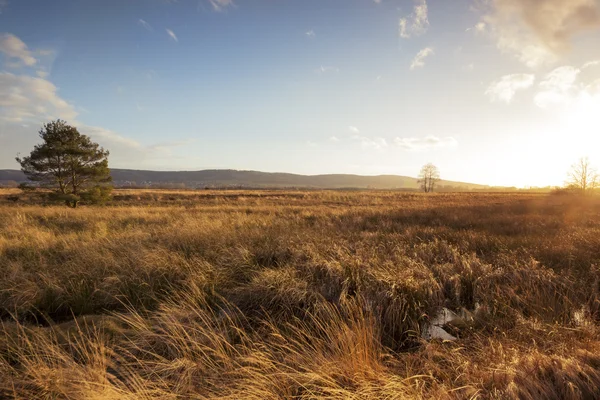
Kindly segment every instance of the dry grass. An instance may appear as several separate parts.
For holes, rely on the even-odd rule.
[[[600,201],[592,198],[522,194],[454,194],[426,195],[392,192],[292,191],[117,191],[114,201],[105,207],[84,207],[74,210],[43,204],[35,195],[0,191],[0,318],[0,398],[128,399],[212,398],[299,399],[509,398],[540,399],[594,399],[600,391],[600,251]],[[459,339],[453,342],[421,340],[422,326],[443,306],[470,316],[445,328]]]

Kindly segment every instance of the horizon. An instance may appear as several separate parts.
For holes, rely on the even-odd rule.
[[[38,2],[34,0],[0,1],[0,169],[20,169],[14,159],[18,153],[27,154],[39,140],[37,133],[43,123],[61,117],[110,151],[110,168],[171,172],[213,170],[231,170],[306,175],[417,176],[422,165],[431,162],[439,167],[442,180],[503,187],[534,187],[563,186],[571,165],[585,155],[597,166],[600,160],[600,3],[596,0],[521,2],[517,0],[461,0],[454,2],[427,0],[318,0],[281,2],[230,0],[156,0],[124,2],[112,0]]]
[[[266,171],[242,169],[217,169],[183,170],[140,169],[132,168],[109,168],[112,170],[140,172],[156,172],[160,173],[164,172],[175,173],[192,173],[213,171],[220,172],[225,172],[229,171],[236,172],[247,172],[265,174],[274,174],[291,175],[303,177],[341,176],[349,176],[365,178],[390,177],[407,178],[417,180],[419,179],[417,175],[380,174],[375,174],[371,175],[367,174],[336,173],[314,174],[299,174],[291,172],[279,171]],[[442,184],[447,183],[453,183],[493,188],[522,189],[535,189],[558,188],[562,186],[555,186],[550,185],[546,186],[529,186],[521,187],[513,186],[491,185],[485,183],[460,181],[452,180],[442,178],[438,181]],[[13,171],[20,172],[21,170],[17,168],[11,169],[0,169],[0,171]]]

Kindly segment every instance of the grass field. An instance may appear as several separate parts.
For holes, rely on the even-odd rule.
[[[600,198],[526,194],[422,194],[391,192],[294,191],[116,191],[113,202],[103,207],[40,206],[33,196],[7,190],[0,192],[0,398],[87,399],[344,399],[442,398],[597,399],[600,388]],[[444,328],[456,341],[426,340],[420,336],[430,320],[444,307],[463,316]]]

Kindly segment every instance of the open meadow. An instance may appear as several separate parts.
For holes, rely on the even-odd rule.
[[[600,395],[600,198],[564,195],[482,193],[430,194],[370,191],[203,191],[116,190],[112,201],[104,206],[82,206],[76,209],[53,205],[15,189],[0,191],[0,398],[26,399],[403,399],[408,398],[595,399]],[[444,309],[460,316],[442,327],[452,340],[429,339],[433,320]]]

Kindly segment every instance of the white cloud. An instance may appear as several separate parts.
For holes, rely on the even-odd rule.
[[[23,64],[27,66],[31,66],[36,65],[37,61],[30,51],[25,43],[15,35],[8,33],[0,34],[0,52],[2,53],[10,59],[17,59]]]
[[[583,31],[600,27],[600,3],[596,0],[491,0],[486,2],[491,6],[488,14],[484,17],[484,21],[490,26],[497,41],[497,46],[501,51],[513,54],[522,62],[531,68],[536,68],[545,64],[550,64],[556,62],[558,56],[568,49],[570,39],[576,34]]]
[[[406,150],[414,151],[431,149],[449,147],[454,147],[458,145],[458,143],[456,139],[452,137],[442,137],[442,138],[435,136],[431,135],[423,138],[404,138],[396,137],[394,140],[395,145],[400,148]]]
[[[131,150],[143,150],[143,146],[137,141],[118,134],[110,130],[99,127],[84,125],[79,125],[78,128],[82,133],[89,136],[100,143],[100,144],[109,149],[113,147],[124,148]]]
[[[332,136],[328,139],[332,142],[336,142],[334,143],[340,142],[340,139],[339,138],[335,136]]]
[[[184,146],[192,142],[194,139],[179,141],[171,141],[145,145],[136,140],[129,138],[111,130],[100,127],[92,126],[87,125],[78,121],[72,121],[71,125],[76,126],[81,133],[87,135],[102,146],[111,152],[109,161],[127,165],[137,166],[145,160],[168,157],[172,156],[174,148]]]
[[[600,65],[600,60],[595,60],[587,62],[582,66],[582,70],[593,67],[598,66]]]
[[[49,76],[49,73],[47,71],[41,70],[37,70],[36,73],[40,78],[45,79]]]
[[[531,69],[535,69],[544,65],[552,64],[557,61],[557,55],[543,45],[539,43],[528,35],[513,31],[506,30],[498,36],[497,45],[502,52],[514,54],[518,60]]]
[[[59,118],[70,120],[74,119],[78,115],[73,106],[61,98],[58,94],[58,90],[55,85],[45,79],[13,74],[4,72],[0,72],[0,119],[15,122],[21,122],[27,120],[32,120],[36,121]]]
[[[547,74],[544,80],[539,84],[540,90],[536,95],[534,99],[535,104],[541,108],[546,108],[557,105],[567,105],[577,97],[581,89],[580,85],[576,84],[579,75],[581,70],[571,66],[564,66],[558,68]]]
[[[146,29],[147,30],[151,31],[152,30],[152,26],[149,23],[142,19],[139,19],[138,21],[138,25],[139,25]]]
[[[316,37],[316,32],[315,34],[314,30],[310,30],[305,33],[305,34],[307,37],[312,38]]]
[[[171,152],[171,148],[182,145],[177,142],[149,145],[143,145],[137,141],[105,128],[87,125],[77,120],[78,114],[75,107],[60,97],[54,84],[44,79],[21,75],[21,76],[8,73],[0,73],[0,129],[7,134],[9,146],[0,146],[0,158],[7,157],[13,157],[18,152],[28,152],[35,142],[35,135],[37,128],[45,122],[59,118],[78,128],[81,133],[87,135],[104,147],[111,151],[110,160],[126,165],[134,166],[146,159],[153,158],[167,157]]]
[[[493,101],[499,101],[507,103],[511,103],[517,91],[529,88],[535,83],[535,75],[531,74],[513,74],[504,76],[499,80],[492,83],[488,88],[485,93]]]
[[[429,27],[428,12],[428,8],[426,0],[416,0],[416,4],[413,9],[413,13],[406,17],[401,18],[399,21],[399,35],[403,38],[407,38],[424,34]]]
[[[103,146],[111,151],[110,160],[131,167],[138,167],[145,160],[167,158],[171,155],[171,148],[183,145],[188,142],[171,142],[148,145],[144,145],[137,141],[107,129],[87,125],[77,119],[79,110],[85,111],[85,109],[73,105],[60,97],[58,88],[47,79],[26,75],[18,75],[6,72],[0,72],[0,130],[5,140],[0,147],[0,160],[12,159],[19,152],[29,152],[36,142],[36,129],[45,122],[59,118],[78,128],[81,133],[88,135]]]
[[[381,150],[388,147],[388,143],[386,139],[382,137],[369,137],[361,135],[360,129],[358,127],[350,125],[352,126],[348,126],[348,130],[352,135],[349,137],[354,141],[360,143],[361,147],[366,149],[370,149]],[[329,140],[334,141],[339,141],[338,137],[334,137]]]
[[[178,39],[176,35],[172,30],[168,29],[166,29],[166,32],[170,38],[176,42],[178,42]]]
[[[0,14],[2,14],[3,10],[7,7],[9,3],[8,0],[0,0]]]
[[[117,153],[119,148],[132,149],[142,149],[141,145],[133,140],[125,138],[113,132],[100,128],[87,126],[77,121],[78,112],[74,106],[61,98],[55,85],[51,82],[45,79],[23,75],[17,75],[5,72],[0,72],[0,125],[3,131],[8,132],[10,146],[0,146],[0,157],[14,156],[13,152],[26,151],[32,146],[36,130],[31,128],[23,129],[32,126],[41,126],[42,123],[59,118],[66,120],[71,124],[78,127],[82,133],[87,134],[100,141],[102,145],[109,148],[116,147]],[[131,151],[125,150],[121,153],[130,157]]]
[[[428,47],[421,50],[415,57],[412,61],[411,64],[410,69],[413,70],[425,66],[425,59],[429,56],[433,55],[434,54],[434,50],[433,49]]]
[[[351,139],[358,141],[363,148],[368,149],[382,150],[388,146],[387,139],[380,137],[371,138],[363,136],[355,135]]]
[[[554,89],[564,91],[566,91],[574,86],[573,85],[576,81],[580,71],[579,69],[571,66],[566,66],[557,68],[548,74],[546,76],[544,80],[540,83],[540,87],[547,89]]]
[[[233,0],[209,0],[212,6],[215,11],[223,11],[228,7],[233,6],[234,4]]]

